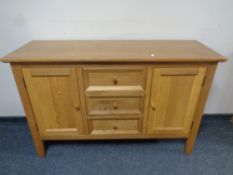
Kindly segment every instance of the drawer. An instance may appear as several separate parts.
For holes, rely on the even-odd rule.
[[[141,115],[143,114],[144,102],[144,98],[136,97],[122,98],[124,97],[120,97],[116,98],[87,98],[87,111],[88,115],[98,115],[121,114],[119,115],[123,114],[128,115],[126,114]]]
[[[96,120],[89,120],[89,130],[91,135],[106,134],[139,134],[141,131],[141,124],[140,120],[136,119],[125,119],[107,120],[100,119]]]
[[[141,97],[145,95],[144,88],[143,90],[142,86],[89,86],[85,91],[85,95],[88,97],[120,97],[118,96],[125,97],[132,97],[130,96],[137,97]]]
[[[146,75],[146,69],[142,67],[143,68],[131,68],[133,67],[118,68],[112,67],[114,68],[95,67],[97,68],[83,68],[84,78],[84,85],[86,90],[89,86],[139,86],[144,89],[145,85]]]

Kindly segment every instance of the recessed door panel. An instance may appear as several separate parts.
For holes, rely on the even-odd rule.
[[[151,134],[155,133],[158,134],[186,134],[189,132],[195,112],[196,107],[204,78],[206,70],[206,68],[191,68],[154,68],[152,78],[151,92],[149,114],[147,132]]]
[[[36,120],[37,120],[39,132],[43,135],[49,135],[59,133],[59,134],[76,133],[83,133],[82,122],[80,109],[79,92],[77,81],[76,72],[76,68],[24,68],[23,71],[24,77],[29,95],[32,105]]]

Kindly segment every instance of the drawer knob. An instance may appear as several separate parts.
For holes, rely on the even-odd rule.
[[[78,112],[80,109],[79,105],[76,105],[75,108]]]
[[[113,84],[116,85],[118,84],[118,81],[115,77],[113,80]]]
[[[118,129],[117,126],[114,126],[113,129],[116,130]]]
[[[117,103],[113,103],[113,109],[117,110],[118,108],[118,107]]]
[[[153,111],[157,110],[156,109],[155,105],[153,103],[152,106],[151,106]]]

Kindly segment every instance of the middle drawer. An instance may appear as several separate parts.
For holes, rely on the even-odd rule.
[[[142,97],[113,97],[115,98],[108,97],[110,98],[87,97],[86,100],[87,110],[87,114],[91,116],[92,115],[112,115],[116,114],[125,115],[142,115],[144,112],[144,98]]]

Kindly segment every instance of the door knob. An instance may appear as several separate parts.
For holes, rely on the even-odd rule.
[[[118,84],[118,80],[115,78],[113,78],[113,84],[116,85]]]
[[[79,105],[76,105],[75,108],[78,112],[80,109]]]
[[[151,106],[153,111],[157,110],[156,109],[155,105],[153,103]]]
[[[119,108],[118,107],[117,103],[113,103],[113,107],[115,110]]]

